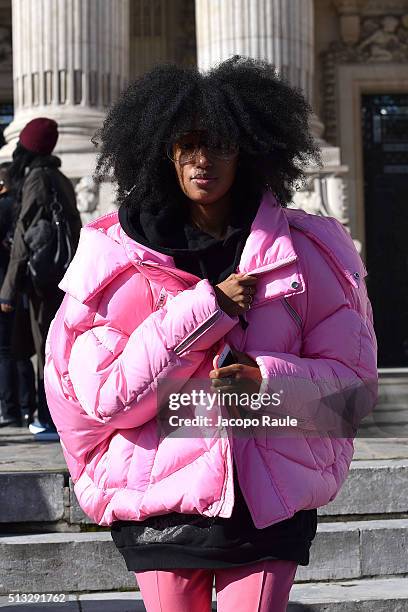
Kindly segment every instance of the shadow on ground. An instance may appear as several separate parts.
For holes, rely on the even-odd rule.
[[[0,602],[0,608],[1,612],[37,612],[41,611],[48,612],[146,612],[143,602],[130,599],[112,600],[81,600],[79,603],[74,601],[70,602],[55,604],[50,603],[23,605],[19,604],[11,605],[2,605]],[[288,603],[287,612],[313,612],[316,608],[298,603]],[[217,607],[213,603],[212,612],[216,612]]]

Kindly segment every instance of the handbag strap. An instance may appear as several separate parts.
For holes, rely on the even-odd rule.
[[[64,209],[58,197],[58,192],[56,188],[54,179],[49,171],[49,167],[41,166],[44,171],[47,178],[46,181],[48,189],[51,194],[51,201],[50,206],[51,210],[57,207],[60,213]]]

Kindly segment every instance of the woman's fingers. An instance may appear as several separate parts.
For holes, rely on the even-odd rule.
[[[240,285],[239,289],[240,289],[238,300],[238,303],[243,309],[248,310],[253,302],[254,296],[256,292],[256,287],[255,287],[257,279],[253,277],[249,278],[247,277],[239,281]],[[243,282],[249,280],[249,282]]]
[[[224,281],[218,284],[214,287],[219,305],[225,312],[231,316],[239,315],[250,309],[253,301],[256,290],[257,277],[240,273],[238,274],[232,274]]]
[[[236,383],[241,380],[249,380],[251,379],[261,381],[262,377],[259,366],[255,361],[253,364],[236,363],[231,365],[212,370],[210,371],[209,376],[212,380],[212,384],[219,380],[224,381],[223,384],[230,384],[225,382],[225,379],[232,379]],[[248,361],[252,359],[249,357]]]
[[[247,275],[245,276],[244,276],[236,278],[237,282],[245,286],[250,286],[255,285],[258,279],[256,276]]]
[[[223,367],[217,368],[210,371],[209,377],[214,379],[221,378],[226,378],[230,377],[234,378],[237,374],[237,373],[241,372],[244,366],[238,363],[236,363]]]

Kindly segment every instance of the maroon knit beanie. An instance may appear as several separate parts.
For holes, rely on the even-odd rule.
[[[53,150],[56,144],[58,137],[58,125],[54,120],[46,118],[40,117],[32,120],[24,127],[19,136],[19,140],[22,146],[29,151],[40,154],[50,154]]]

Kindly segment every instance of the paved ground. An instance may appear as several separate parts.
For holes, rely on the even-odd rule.
[[[27,429],[6,427],[7,428],[0,428],[0,471],[6,472],[13,471],[35,471],[60,472],[67,469],[60,444],[59,442],[35,442],[33,435]]]
[[[404,578],[385,577],[377,580],[370,579],[345,581],[340,584],[322,583],[311,585],[299,584],[292,587],[286,612],[363,612],[405,612],[408,599],[408,584]],[[35,610],[54,612],[146,612],[140,592],[124,592],[86,593],[79,595],[71,594],[66,603],[51,604],[9,605],[6,597],[0,597],[0,606],[1,612],[31,612]],[[214,588],[212,597],[213,603],[212,611],[216,611],[216,594]]]
[[[32,436],[28,430],[16,428],[0,428],[0,471],[35,471],[60,472],[66,470],[66,465],[59,442],[35,442]],[[356,438],[355,443],[355,451],[354,460],[397,459],[408,458],[408,437],[403,438],[391,437],[383,437],[379,438]]]
[[[111,593],[97,593],[80,595],[77,599],[75,595],[69,595],[69,600],[65,603],[51,604],[9,605],[6,597],[0,597],[0,608],[1,612],[32,612],[36,611],[53,612],[147,612],[141,597],[140,592],[113,592]],[[287,612],[307,612],[315,610],[314,607],[293,601],[287,605]],[[216,612],[216,595],[214,589],[213,598],[212,611]]]
[[[141,599],[140,592],[122,593],[117,592],[115,593],[102,593],[86,594],[78,596],[70,594],[67,601],[63,603],[42,603],[25,605],[21,604],[10,605],[7,600],[7,597],[0,597],[0,608],[1,612],[11,611],[18,612],[35,612],[33,611],[63,612],[145,612],[145,607]]]

